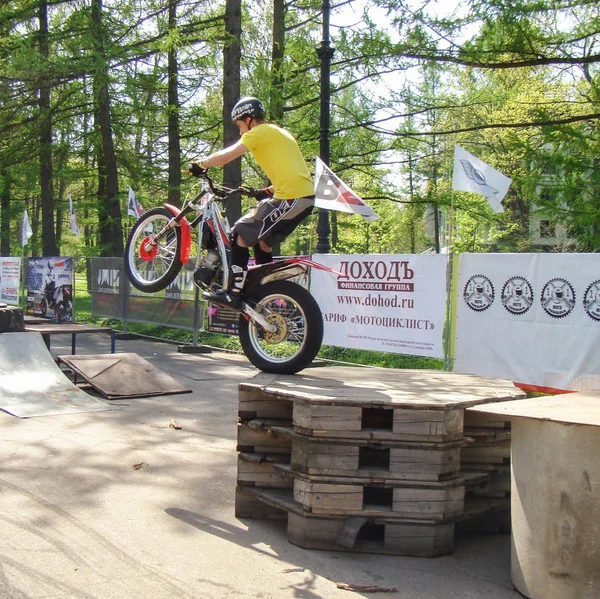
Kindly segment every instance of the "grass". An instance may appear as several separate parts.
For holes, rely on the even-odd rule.
[[[443,360],[439,359],[364,350],[357,350],[323,345],[317,357],[326,360],[351,364],[401,369],[426,369],[443,370]],[[122,320],[92,316],[91,307],[91,297],[86,288],[85,278],[77,277],[75,289],[74,321],[84,322],[101,326],[107,326],[119,331],[125,330]],[[182,344],[193,344],[193,331],[177,328],[133,322],[127,322],[127,332],[161,339]],[[197,344],[238,352],[242,352],[239,339],[235,336],[199,331],[197,338]]]

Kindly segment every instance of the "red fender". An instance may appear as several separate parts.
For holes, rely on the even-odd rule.
[[[180,261],[184,264],[188,262],[191,250],[192,241],[190,224],[184,216],[180,221],[181,236]],[[181,212],[179,208],[168,203],[164,203],[163,206],[173,213],[174,216],[178,216]]]

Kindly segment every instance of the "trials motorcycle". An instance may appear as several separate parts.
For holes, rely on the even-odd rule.
[[[131,230],[126,246],[125,261],[126,272],[132,285],[143,292],[155,292],[166,288],[178,275],[183,265],[189,261],[193,243],[192,230],[198,230],[195,280],[201,289],[213,292],[228,287],[231,275],[231,243],[230,226],[224,212],[224,205],[229,197],[236,193],[251,196],[255,193],[248,187],[229,188],[214,182],[205,172],[201,177],[201,191],[190,200],[191,190],[181,209],[167,203],[147,211],[140,217]],[[319,351],[323,335],[323,320],[319,306],[308,290],[293,280],[308,276],[309,267],[335,272],[329,268],[304,258],[287,258],[249,267],[245,282],[239,320],[239,337],[243,351],[252,364],[264,372],[283,374],[293,374],[310,365]]]

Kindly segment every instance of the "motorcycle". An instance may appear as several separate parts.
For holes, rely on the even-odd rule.
[[[125,260],[126,273],[132,285],[143,292],[155,292],[166,288],[177,276],[183,265],[189,261],[192,248],[192,229],[198,229],[198,251],[195,280],[201,289],[214,292],[228,287],[231,275],[231,245],[230,226],[223,210],[227,199],[236,193],[251,196],[254,191],[247,187],[228,188],[214,182],[208,174],[203,174],[200,192],[192,199],[186,199],[181,209],[167,203],[144,213],[133,226],[126,245]],[[329,268],[304,258],[287,258],[249,267],[244,287],[239,322],[239,337],[243,351],[252,364],[264,372],[283,374],[293,374],[308,366],[315,358],[321,346],[323,334],[323,320],[319,306],[307,289],[292,280],[307,275],[310,267],[335,272]],[[191,222],[186,219],[193,214]]]

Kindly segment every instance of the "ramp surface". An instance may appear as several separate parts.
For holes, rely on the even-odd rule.
[[[116,354],[78,355],[59,356],[59,360],[69,366],[76,373],[84,379],[103,396],[109,399],[166,395],[191,392],[191,390],[172,377],[168,375],[137,354],[133,353]]]
[[[106,402],[88,395],[72,383],[59,368],[47,348],[40,334],[27,332],[25,333],[0,333],[0,410],[21,418],[83,412],[108,410],[113,409]]]

